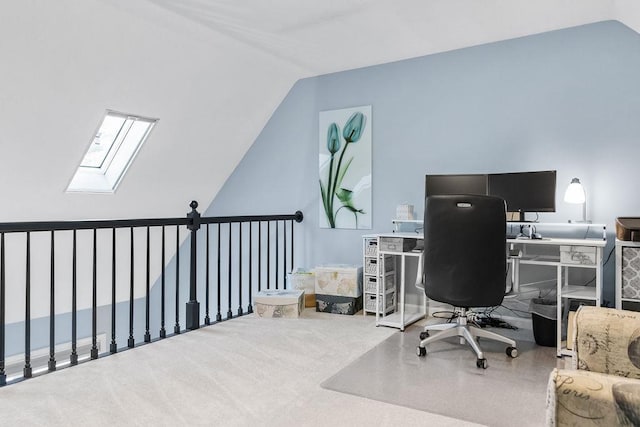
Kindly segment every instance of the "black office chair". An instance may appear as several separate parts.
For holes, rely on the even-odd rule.
[[[479,337],[500,341],[509,345],[505,352],[511,357],[517,357],[516,341],[467,323],[468,309],[472,307],[490,307],[502,304],[505,291],[506,263],[506,220],[504,200],[497,197],[474,195],[444,195],[427,197],[425,204],[424,233],[423,280],[425,293],[428,298],[454,306],[456,322],[426,326],[420,336],[421,341],[417,349],[418,356],[426,356],[426,344],[446,338],[458,336],[462,345],[466,341],[477,354],[477,367],[487,369],[487,361],[477,342]],[[430,337],[429,331],[441,331]]]

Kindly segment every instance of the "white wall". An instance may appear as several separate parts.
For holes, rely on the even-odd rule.
[[[188,203],[194,198],[207,205],[254,139],[274,109],[293,83],[299,71],[278,59],[184,20],[170,20],[171,14],[145,2],[135,12],[145,14],[145,19],[110,2],[94,0],[82,1],[65,0],[55,3],[40,1],[14,2],[0,14],[0,55],[3,59],[0,69],[0,145],[0,191],[3,201],[0,211],[0,221],[181,216],[189,210]],[[114,195],[65,194],[65,190],[106,109],[160,118],[159,123]]]
[[[613,11],[614,17],[637,32],[640,32],[640,3],[633,0],[613,0]]]

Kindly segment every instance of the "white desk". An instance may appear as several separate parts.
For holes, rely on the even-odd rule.
[[[549,266],[556,268],[557,274],[557,356],[572,355],[571,351],[566,349],[566,342],[562,341],[562,304],[563,298],[594,301],[596,306],[601,306],[601,300],[603,259],[603,251],[607,240],[599,239],[543,238],[545,239],[507,239],[510,250],[521,250],[521,256],[511,256],[513,291],[519,293],[520,283],[520,265],[524,264]],[[568,272],[569,268],[586,268],[595,270],[595,282],[593,286],[569,284]],[[537,246],[551,247],[558,250],[552,254],[546,255],[528,254],[526,249]]]
[[[601,305],[603,254],[606,240],[599,238],[590,239],[570,238],[545,238],[541,239],[507,239],[506,243],[510,250],[515,250],[520,255],[508,257],[512,267],[513,292],[520,292],[520,265],[538,265],[556,268],[557,294],[557,356],[571,355],[562,339],[562,299],[577,299],[593,301],[597,306]],[[410,324],[425,317],[428,299],[424,295],[424,305],[409,307],[405,304],[406,284],[406,264],[408,259],[414,259],[421,264],[422,251],[399,252],[380,249],[377,256],[384,272],[384,256],[392,255],[400,265],[400,279],[398,293],[398,308],[393,313],[387,314],[376,311],[376,325],[395,327],[403,331]],[[569,283],[569,268],[586,268],[595,270],[594,285],[590,286]],[[379,243],[381,237],[407,238],[423,240],[423,235],[419,233],[406,233],[395,232],[391,233],[362,236],[378,239],[378,248],[382,248]],[[534,247],[551,247],[553,253],[544,255],[529,253],[528,249]],[[380,295],[379,281],[376,295]],[[539,226],[545,226],[548,224],[535,224]]]

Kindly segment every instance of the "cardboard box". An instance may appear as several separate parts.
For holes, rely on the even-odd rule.
[[[362,296],[362,267],[354,266],[336,265],[338,266],[324,266],[315,268],[315,294],[355,297]]]
[[[264,290],[254,295],[254,310],[260,317],[289,318],[298,318],[304,310],[304,290]]]
[[[337,314],[352,315],[356,313],[362,309],[363,296],[355,297],[350,297],[330,295],[316,294],[316,311],[321,312]]]
[[[409,204],[399,204],[401,205],[397,205],[396,212],[396,219],[403,220],[413,220],[414,218],[414,206]]]

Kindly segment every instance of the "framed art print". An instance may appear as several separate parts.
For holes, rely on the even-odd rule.
[[[371,105],[337,110],[319,112],[319,156],[320,228],[356,229],[372,229],[371,211],[372,202],[371,197],[371,147],[372,143],[371,128]]]

